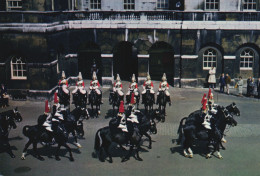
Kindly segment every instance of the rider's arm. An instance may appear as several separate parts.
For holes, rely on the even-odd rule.
[[[97,86],[100,87],[100,84],[98,80],[97,82]]]
[[[68,81],[66,79],[66,85],[68,88]]]
[[[154,86],[152,81],[151,84],[152,89]]]

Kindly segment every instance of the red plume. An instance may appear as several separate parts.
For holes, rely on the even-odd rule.
[[[124,107],[124,102],[122,101],[120,102],[119,113],[124,113],[125,112]]]
[[[205,92],[201,101],[201,104],[205,103],[204,102],[204,100],[206,96]]]
[[[59,103],[57,95],[57,92],[55,92],[54,95],[54,102],[55,104]]]
[[[49,105],[48,104],[48,100],[46,100],[45,103],[45,113],[49,113],[50,111]]]

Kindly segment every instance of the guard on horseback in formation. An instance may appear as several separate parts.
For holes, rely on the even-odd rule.
[[[133,92],[135,97],[136,97],[136,101],[138,104],[139,97],[140,97],[138,89],[138,84],[136,82],[135,74],[133,74],[132,77],[131,82],[129,86],[128,91],[126,94],[126,101],[129,105],[130,101],[130,93]]]
[[[211,130],[211,127],[210,120],[212,116],[210,114],[209,116],[207,102],[206,94],[204,94],[201,102],[202,106],[201,111],[202,109],[202,117],[204,120],[202,124],[205,128]]]
[[[60,111],[61,106],[58,99],[57,92],[55,92],[54,95],[54,103],[52,109],[53,110],[52,115],[53,115],[57,112],[55,111]]]
[[[124,103],[122,100],[120,103],[119,111],[117,115],[118,119],[120,122],[118,128],[119,128],[124,132],[128,132],[127,126],[126,123],[126,119],[124,107]]]
[[[58,96],[60,100],[59,100],[61,105],[64,105],[64,107],[69,106],[70,93],[68,89],[68,81],[66,79],[65,73],[66,72],[62,71],[62,76],[60,81],[59,79],[58,95]]]
[[[127,119],[127,121],[131,121],[133,123],[137,123],[138,125],[139,122],[137,117],[136,112],[140,112],[140,111],[135,109],[136,99],[134,95],[134,92],[133,92],[131,97],[131,101],[129,105],[130,106],[132,106],[131,113]]]
[[[114,83],[113,88],[113,92],[111,92],[111,97],[115,97],[114,96],[117,92],[120,97],[120,101],[123,100],[124,94],[122,91],[123,85],[122,87],[122,82],[121,82],[119,74],[117,74],[116,82]],[[112,104],[112,102],[109,103]]]
[[[102,97],[102,91],[100,89],[100,84],[97,78],[96,73],[97,72],[93,72],[92,81],[90,83],[90,88],[89,86],[90,90],[94,90],[97,94],[98,96],[98,100],[99,100],[101,104],[103,104]],[[89,94],[90,96],[90,93]]]
[[[77,93],[78,89],[80,93],[84,95],[86,94],[85,86],[84,81],[83,81],[81,72],[79,72],[78,79],[78,81],[76,83],[76,88],[72,91],[73,99],[74,104],[76,100],[76,96],[74,95]]]
[[[44,115],[47,116],[45,121],[42,125],[47,131],[52,132],[53,132],[52,127],[52,116],[50,112],[50,107],[48,103],[48,100],[46,100],[45,103],[45,108]]]
[[[150,92],[153,96],[152,95],[153,101],[154,104],[155,102],[154,93],[155,95],[155,93],[153,89],[154,87],[152,80],[151,82],[151,78],[148,72],[147,74],[147,78],[143,85],[143,89],[144,89],[142,93],[142,104],[144,104],[146,98],[145,95],[147,90],[150,90]]]
[[[171,103],[170,94],[168,90],[169,89],[169,85],[167,81],[166,74],[164,73],[162,78],[162,82],[160,82],[159,87],[159,89],[157,93],[157,99],[156,104],[160,103],[159,102],[158,100],[160,99],[158,98],[161,91],[164,92],[165,92],[167,98],[167,102],[169,102],[170,107],[171,105]]]
[[[60,81],[59,79],[59,86],[63,87],[61,86],[65,85],[67,89],[68,87],[68,81],[66,79],[65,73],[66,72],[62,71],[62,76]]]

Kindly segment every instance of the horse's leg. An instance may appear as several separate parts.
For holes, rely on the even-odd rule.
[[[140,147],[140,142],[137,146],[136,151],[136,157],[138,161],[143,161],[141,157],[140,159],[139,153]]]
[[[221,141],[220,141],[216,143],[217,156],[219,159],[223,159],[222,154],[221,156],[219,149],[220,149],[219,145],[220,147]]]
[[[102,145],[109,158],[109,163],[113,163],[112,157],[109,151],[109,146],[111,145],[104,145],[104,142]]]
[[[12,157],[10,158],[15,158],[15,156],[12,151],[11,148],[10,143],[9,145],[8,137],[5,138],[7,139],[4,139],[6,143],[7,149],[7,153]]]
[[[148,148],[151,149],[152,147],[152,140],[150,135],[146,132],[144,134],[149,140],[149,144]]]
[[[42,161],[44,160],[44,158],[40,156],[37,150],[37,143],[39,142],[35,141],[33,143],[33,150],[36,156],[36,158]]]
[[[223,145],[221,141],[220,143],[220,145],[223,151],[224,150],[226,149]]]
[[[189,146],[188,151],[190,153],[189,157],[192,158],[193,158],[193,152]]]
[[[70,156],[69,160],[70,158],[70,161],[74,161],[74,160],[71,149],[65,142],[63,145],[69,152]]]
[[[98,112],[97,113],[97,118],[99,114],[100,115],[101,114],[100,109],[100,105],[98,103],[97,108]]]
[[[79,148],[83,147],[78,143],[77,138],[77,136],[74,129],[72,132],[72,134],[76,143],[76,146]]]
[[[62,144],[58,143],[58,147],[57,147],[55,155],[55,159],[58,161],[60,161],[60,157],[59,157],[58,153],[60,149],[61,145]]]
[[[131,145],[128,153],[125,157],[122,158],[121,162],[125,162],[127,159],[128,161],[133,150],[133,145]]]
[[[33,141],[30,139],[29,140],[26,144],[23,150],[23,152],[21,158],[23,160],[25,160],[25,155],[29,146],[31,145]]]

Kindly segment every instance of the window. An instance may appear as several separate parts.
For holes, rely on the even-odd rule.
[[[101,9],[101,0],[90,0],[90,9],[95,9],[93,10],[97,9]]]
[[[135,8],[135,0],[124,0],[124,9],[127,10],[134,10]]]
[[[248,49],[244,49],[241,53],[240,56],[240,70],[252,70],[253,66],[253,62],[255,55],[253,50],[246,48]]]
[[[168,1],[170,0],[157,0],[157,8],[160,9],[168,9],[169,7],[169,2]]]
[[[10,10],[18,10],[22,8],[22,0],[7,0],[7,9]]]
[[[215,67],[217,66],[217,51],[213,49],[207,49],[203,54],[203,70],[207,70],[211,68],[212,66]]]
[[[219,10],[219,0],[206,0],[205,3],[205,10]]]
[[[13,59],[12,57],[11,64],[11,79],[27,79],[26,65],[22,58],[18,58],[14,57]]]
[[[256,0],[242,0],[243,8],[243,10],[256,10],[256,4],[257,6]]]

